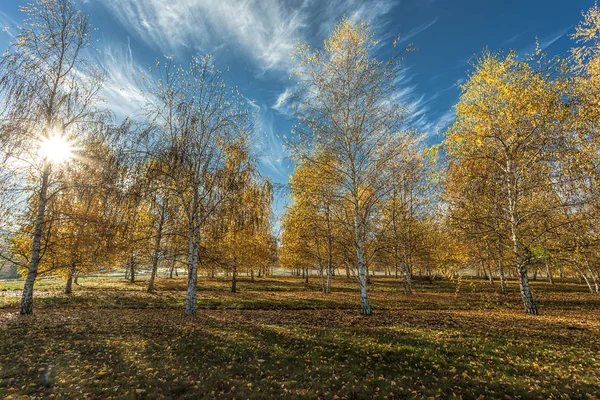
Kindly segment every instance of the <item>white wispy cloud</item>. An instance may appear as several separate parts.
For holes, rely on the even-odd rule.
[[[408,33],[401,35],[400,40],[402,42],[407,42],[414,37],[418,35],[428,29],[434,25],[435,25],[439,18],[437,17],[435,18],[429,22],[422,24],[415,28],[409,31]]]
[[[535,40],[538,43],[540,50],[544,51],[550,47],[556,42],[568,34],[573,27],[573,25],[570,25],[541,38],[536,37]],[[518,52],[518,54],[523,55],[531,54],[535,51],[536,47],[535,41],[528,46]]]
[[[11,38],[15,36],[16,28],[18,24],[13,18],[6,13],[2,11],[0,11],[0,33],[3,33],[7,35]]]
[[[264,69],[279,68],[289,62],[289,55],[292,51],[304,23],[302,7],[290,8],[286,2],[274,0],[171,0],[167,2],[162,0],[94,0],[106,6],[126,29],[146,42],[157,47],[164,54],[171,54],[185,48],[191,48],[199,51],[212,52],[220,48],[231,46],[235,51],[244,52],[254,58]]]
[[[106,80],[105,85],[100,93],[106,102],[107,107],[113,112],[118,120],[122,120],[127,117],[136,118],[142,118],[141,111],[147,99],[144,94],[144,90],[148,85],[148,80],[153,78],[150,74],[135,61],[129,43],[120,45],[107,45],[99,50],[93,55],[94,59],[98,64],[103,66]]]
[[[285,149],[283,141],[275,131],[272,111],[267,106],[259,106],[254,103],[251,103],[256,116],[255,125],[254,139],[256,153],[258,154],[258,160],[264,171],[278,183],[283,183],[287,182],[290,164],[288,151]]]
[[[339,0],[324,2],[317,0],[305,0],[293,2],[286,0],[172,0],[166,2],[162,0],[90,0],[104,5],[129,32],[149,44],[156,47],[164,54],[171,54],[186,49],[211,53],[221,50],[240,52],[254,60],[263,71],[272,69],[287,71],[291,64],[290,56],[299,40],[315,38],[315,27],[325,27],[331,30],[331,24],[344,15],[354,18],[362,18],[374,21],[380,16],[389,12],[398,0]]]
[[[275,102],[271,107],[273,109],[284,115],[291,116],[293,112],[292,108],[291,101],[293,97],[293,90],[288,87],[283,92],[279,94]]]
[[[546,49],[566,35],[573,27],[573,25],[571,25],[556,32],[555,32],[539,41],[540,47],[543,51],[544,50]]]

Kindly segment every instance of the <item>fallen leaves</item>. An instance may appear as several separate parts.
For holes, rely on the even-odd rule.
[[[269,301],[278,302],[282,309],[200,310],[195,318],[185,317],[178,308],[112,308],[101,302],[94,308],[92,299],[83,298],[88,306],[79,308],[47,307],[27,317],[17,316],[12,308],[0,309],[0,395],[70,398],[194,398],[199,396],[248,398],[287,397],[331,398],[372,397],[390,398],[455,396],[464,398],[541,397],[584,397],[586,393],[599,393],[600,375],[596,367],[600,348],[600,322],[590,296],[590,307],[574,308],[566,301],[564,308],[547,308],[543,316],[530,318],[511,306],[502,306],[492,310],[457,307],[443,309],[446,296],[439,296],[440,304],[429,310],[417,308],[421,297],[430,302],[436,292],[418,293],[409,301],[384,280],[386,298],[399,304],[393,309],[377,309],[369,319],[358,316],[355,309],[289,309],[293,292],[267,292]],[[120,296],[137,296],[129,303],[139,302],[141,293],[130,291]],[[249,298],[261,300],[261,292],[251,292]],[[339,297],[354,295],[342,292]]]

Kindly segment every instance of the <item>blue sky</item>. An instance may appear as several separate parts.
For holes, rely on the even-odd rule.
[[[405,45],[412,42],[418,51],[407,54],[401,90],[402,97],[411,111],[414,127],[428,135],[430,143],[438,143],[442,138],[436,134],[453,121],[452,108],[460,95],[456,85],[466,78],[470,59],[487,47],[493,51],[515,49],[521,54],[533,50],[537,36],[542,47],[552,54],[566,52],[572,45],[569,35],[581,18],[581,12],[592,6],[593,0],[276,0],[77,0],[79,7],[89,14],[99,40],[91,56],[105,67],[108,79],[103,93],[108,105],[120,119],[135,112],[142,104],[139,76],[159,58],[173,55],[182,63],[194,55],[212,54],[219,69],[231,67],[226,79],[246,96],[257,113],[256,133],[261,171],[275,183],[285,184],[292,167],[279,137],[290,132],[293,122],[284,99],[295,84],[289,74],[293,65],[290,56],[298,39],[319,47],[330,33],[336,21],[344,16],[370,20],[381,43],[379,57],[391,49],[391,42],[400,33]],[[18,0],[1,0],[0,5],[0,27],[7,29],[0,33],[0,49],[5,50],[23,17],[18,8],[26,2]],[[277,198],[276,213],[280,214],[286,202],[286,198]]]

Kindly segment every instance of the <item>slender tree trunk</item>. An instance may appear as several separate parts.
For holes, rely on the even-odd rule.
[[[46,162],[43,170],[36,217],[34,226],[31,255],[28,271],[24,286],[20,307],[20,314],[24,315],[33,313],[33,291],[35,280],[37,276],[40,259],[41,242],[43,231],[43,227],[47,202],[47,196],[51,166],[50,164]]]
[[[528,282],[527,267],[524,263],[522,253],[518,223],[517,224],[518,218],[516,210],[516,202],[517,196],[516,189],[517,185],[515,176],[510,176],[509,189],[508,195],[509,205],[511,236],[516,264],[517,276],[519,280],[520,290],[526,312],[531,315],[538,315],[538,310],[533,298],[532,292]],[[512,171],[512,164],[509,163],[507,170]]]
[[[251,282],[255,282],[254,270],[255,269],[251,268]]]
[[[501,293],[505,295],[508,294],[507,285],[504,269],[503,260],[502,242],[499,233],[497,239],[497,251],[498,255],[497,264],[498,270],[501,286]]]
[[[490,266],[488,271],[487,271],[489,283],[490,285],[494,285],[494,278],[493,278],[491,266]],[[485,268],[485,264],[483,261],[482,264],[483,268]]]
[[[597,279],[596,278],[594,271],[593,271],[587,258],[588,257],[585,257],[585,261],[586,267],[589,273],[591,278],[594,285],[594,292],[592,293],[598,294],[600,291],[600,285]]]
[[[506,279],[503,266],[501,264],[499,267],[499,274],[501,285],[501,293],[506,295],[507,294],[508,294]]]
[[[545,262],[547,277],[549,281],[549,283],[553,285],[555,284],[551,271],[550,266],[547,260]]]
[[[134,256],[132,255],[131,254],[129,262],[130,274],[129,272],[130,283],[135,283],[135,265]]]
[[[324,292],[327,294],[331,294],[332,278],[334,273],[333,260],[333,239],[331,231],[331,226],[329,218],[329,207],[328,210],[328,235],[327,258],[327,268],[326,266],[327,274],[327,280]]]
[[[520,266],[517,270],[519,280],[520,290],[526,312],[531,315],[538,315],[538,310],[533,298],[529,284],[528,279],[527,272],[527,268],[524,266]]]
[[[589,289],[591,294],[597,294],[594,287],[588,277],[583,273],[581,273],[582,278],[583,278],[587,285]]]
[[[371,309],[368,298],[367,289],[367,284],[368,272],[364,261],[363,242],[361,231],[362,230],[359,216],[358,199],[354,199],[355,234],[357,261],[357,267],[359,287],[361,306],[361,314],[365,316],[371,315]]]
[[[78,284],[79,272],[76,272],[74,276],[74,284],[76,285],[80,285]]]
[[[362,240],[358,239],[357,242],[357,265],[359,286],[361,305],[361,314],[365,316],[371,315],[371,309],[368,298],[367,289],[367,272],[364,264],[364,260],[362,244]]]
[[[200,240],[200,235],[198,227],[195,226],[190,229],[188,259],[188,277],[186,294],[185,305],[185,314],[191,316],[196,314],[197,310],[197,281],[199,248]]]
[[[73,280],[75,273],[75,265],[72,265],[69,269],[68,273],[67,274],[67,279],[65,289],[65,294],[71,294],[72,292],[72,286]]]
[[[328,261],[328,265],[326,269],[327,273],[327,278],[325,288],[325,293],[330,295],[331,291],[333,275],[333,267],[331,257]]]
[[[321,286],[321,290],[324,294],[326,292],[325,275],[324,268],[321,264],[319,271],[320,270]]]
[[[402,269],[403,277],[403,283],[404,293],[408,295],[413,293],[412,292],[412,277],[409,269],[405,266],[404,265]]]
[[[346,273],[346,275],[348,279],[349,279],[351,275],[350,272],[350,266],[348,262],[347,261],[345,267]]]
[[[166,209],[166,204],[161,204],[161,210],[155,243],[152,260],[152,267],[151,274],[147,289],[148,293],[152,292],[154,288],[154,284],[155,278],[157,274],[158,263],[160,254],[160,248],[161,244],[163,227],[165,219]]]
[[[307,266],[305,270],[303,268],[303,276],[305,279],[305,283],[308,284],[309,282],[309,271]]]
[[[236,293],[237,291],[237,279],[238,273],[237,266],[234,261],[234,263],[232,269],[232,280],[231,291],[232,293]]]

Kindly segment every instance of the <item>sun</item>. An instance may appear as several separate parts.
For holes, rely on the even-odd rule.
[[[40,152],[43,157],[48,160],[55,164],[59,164],[69,160],[73,157],[73,146],[69,141],[62,137],[58,135],[54,135],[41,141],[40,146]]]

